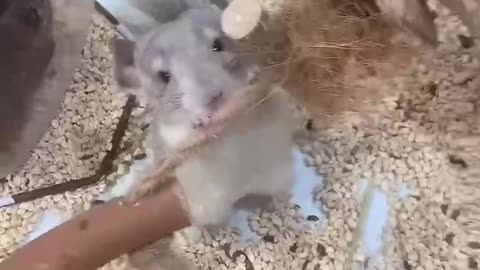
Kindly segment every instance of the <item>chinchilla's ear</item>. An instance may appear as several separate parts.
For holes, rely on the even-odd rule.
[[[208,5],[212,5],[221,10],[222,10],[228,6],[229,1],[225,0],[184,0],[188,7],[189,8],[204,7]]]
[[[120,87],[124,90],[134,90],[140,88],[140,82],[139,78],[138,73],[135,67],[135,57],[134,53],[135,49],[135,43],[131,41],[125,39],[113,38],[110,46],[113,52],[114,60],[114,77],[119,87]]]
[[[167,23],[174,20],[182,13],[188,9],[200,5],[204,4],[210,0],[127,0],[128,4],[133,7],[139,11],[145,16],[154,20],[156,24],[160,24]],[[128,23],[134,23],[133,21]]]
[[[154,19],[158,23],[163,24],[174,20],[182,13],[187,10],[192,8],[203,7],[207,5],[214,5],[222,10],[228,5],[228,0],[126,0],[131,4],[128,4],[141,12],[148,17]]]
[[[228,4],[228,0],[123,0],[123,4],[128,8],[130,15],[119,16],[119,20],[136,37],[139,37],[144,35],[157,26],[176,20],[181,14],[189,9],[194,8],[203,7],[211,5],[216,7],[222,11]]]
[[[226,0],[211,0],[211,3],[215,5],[222,10],[223,10],[228,6],[229,2]]]

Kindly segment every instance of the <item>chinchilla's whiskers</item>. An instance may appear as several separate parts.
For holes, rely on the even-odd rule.
[[[167,96],[169,97],[165,99],[165,103],[167,103],[171,109],[171,111],[181,108],[183,94],[179,93],[181,94],[175,94],[171,96]]]
[[[169,95],[167,99],[168,100],[178,100],[182,98],[183,97],[183,93],[178,93],[170,95]]]
[[[181,99],[171,99],[167,101],[168,104],[173,105],[176,107],[179,106],[177,107],[181,106]]]

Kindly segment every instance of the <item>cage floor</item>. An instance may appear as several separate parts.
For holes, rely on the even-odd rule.
[[[440,21],[442,45],[437,61],[438,70],[428,70],[421,65],[412,65],[410,75],[399,84],[392,83],[402,94],[384,100],[385,110],[373,127],[367,130],[338,125],[327,130],[307,131],[294,150],[297,181],[292,201],[282,210],[271,214],[239,213],[232,222],[239,230],[229,227],[215,235],[205,235],[202,243],[181,247],[180,251],[193,260],[202,269],[448,269],[478,269],[478,235],[469,235],[474,204],[465,203],[465,198],[473,198],[480,185],[467,174],[476,163],[480,138],[476,133],[477,122],[475,117],[480,81],[477,75],[480,62],[459,45],[457,35],[465,32],[456,19],[443,15],[445,21]],[[1,196],[87,176],[93,173],[104,155],[126,99],[114,89],[111,73],[111,54],[106,43],[116,32],[102,17],[95,14],[83,55],[82,65],[78,70],[57,118],[23,170],[7,178],[0,186]],[[4,259],[28,238],[40,222],[47,227],[91,207],[93,200],[109,192],[122,192],[122,187],[114,184],[128,181],[128,175],[147,158],[142,143],[146,127],[141,109],[136,109],[123,143],[123,151],[116,163],[118,170],[95,186],[0,209],[0,259]],[[107,265],[103,269],[131,269],[123,257]],[[54,209],[60,216],[44,216],[46,210],[50,215]]]

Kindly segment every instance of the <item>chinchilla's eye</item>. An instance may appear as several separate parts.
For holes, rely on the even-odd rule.
[[[223,45],[219,38],[215,39],[212,45],[212,51],[218,52],[222,52],[223,50]]]
[[[157,74],[158,78],[164,82],[164,83],[168,84],[171,78],[171,74],[168,72],[164,71],[161,71],[157,72]]]

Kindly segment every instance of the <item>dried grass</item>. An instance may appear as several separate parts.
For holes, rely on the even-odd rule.
[[[373,0],[286,0],[282,10],[279,15],[268,19],[268,15],[262,18],[261,26],[244,41],[248,48],[253,48],[253,54],[260,59],[265,69],[272,73],[274,80],[278,81],[300,101],[314,117],[326,120],[326,116],[338,117],[349,112],[367,112],[372,111],[377,100],[387,93],[391,79],[417,55],[413,47],[402,39],[396,25],[385,18]]]

